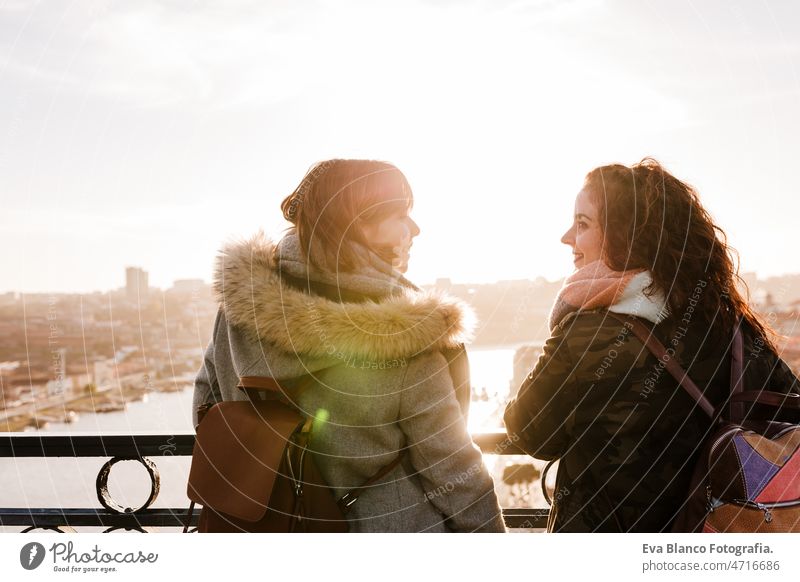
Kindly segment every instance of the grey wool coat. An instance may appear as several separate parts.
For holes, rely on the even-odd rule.
[[[292,395],[305,415],[315,418],[310,443],[320,471],[338,496],[359,485],[407,448],[403,462],[363,493],[347,514],[351,532],[504,532],[505,528],[492,481],[466,428],[466,412],[469,401],[468,368],[463,343],[471,331],[470,313],[466,306],[447,296],[418,290],[376,255],[362,247],[355,247],[368,264],[356,273],[333,272],[306,262],[293,230],[276,244],[260,232],[251,238],[228,243],[216,259],[213,288],[220,305],[211,340],[195,382],[194,411],[205,402],[247,399],[236,387],[240,376],[266,376],[274,378],[289,390],[297,389],[300,377],[307,375],[303,388]]]

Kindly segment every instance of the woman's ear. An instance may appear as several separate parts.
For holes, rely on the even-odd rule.
[[[354,228],[357,229],[357,233],[361,235],[360,238],[369,245],[375,238],[377,233],[376,230],[376,226],[360,217],[357,217],[354,223]]]

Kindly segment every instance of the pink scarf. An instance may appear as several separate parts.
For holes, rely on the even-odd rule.
[[[549,320],[549,325],[551,332],[566,315],[574,311],[593,309],[599,307],[608,307],[616,303],[633,277],[646,269],[638,269],[623,271],[613,271],[601,260],[597,260],[577,270],[566,279],[554,303]]]

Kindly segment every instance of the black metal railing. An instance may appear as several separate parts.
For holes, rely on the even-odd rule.
[[[104,527],[106,532],[121,530],[145,532],[144,527],[183,527],[187,517],[187,507],[150,509],[160,490],[160,477],[154,459],[167,456],[191,456],[195,439],[195,434],[154,435],[150,434],[118,435],[47,435],[32,433],[7,433],[0,436],[0,458],[63,457],[88,457],[111,458],[99,471],[96,483],[101,508],[0,508],[0,526],[24,527],[23,533],[36,529],[46,529],[64,532],[76,527]],[[108,492],[107,480],[114,464],[125,460],[137,461],[145,466],[151,481],[150,496],[140,508],[126,508],[116,503]],[[549,509],[503,508],[503,515],[508,528],[545,528]],[[524,454],[503,432],[474,434],[472,439],[484,453],[501,455]],[[190,526],[196,525],[200,510],[195,508],[189,520]]]

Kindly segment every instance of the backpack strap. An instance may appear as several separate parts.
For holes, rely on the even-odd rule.
[[[744,403],[733,398],[744,393],[743,362],[743,340],[741,330],[741,318],[736,323],[731,349],[730,386],[730,409],[729,414],[731,420],[738,422],[744,419],[745,413]]]
[[[752,390],[753,391],[744,391],[734,395],[730,398],[730,402],[738,404],[745,402],[759,404],[776,408],[794,411],[800,411],[800,394],[794,393],[781,393],[777,392]],[[725,405],[724,403],[717,409],[720,414]]]
[[[633,317],[626,317],[610,312],[606,313],[626,325],[630,325],[633,332],[647,348],[650,352],[654,354],[670,373],[709,417],[714,418],[715,408],[693,381],[689,377],[687,373],[666,350],[663,345],[641,321]]]
[[[800,395],[791,393],[786,394],[761,390],[744,391],[743,348],[743,339],[741,331],[741,319],[737,324],[734,332],[731,350],[731,382],[729,399],[716,408],[709,402],[683,369],[666,351],[663,345],[642,322],[631,316],[625,317],[608,311],[608,315],[626,324],[630,324],[633,332],[644,344],[665,366],[668,371],[712,419],[720,418],[725,407],[730,405],[729,420],[737,423],[743,421],[745,413],[744,403],[756,403],[781,409],[800,410]]]
[[[241,376],[237,385],[238,388],[246,393],[249,399],[253,402],[272,399],[277,400],[295,409],[299,407],[288,397],[282,385],[273,378],[264,376]]]
[[[399,465],[408,452],[408,448],[404,448],[393,461],[382,467],[365,482],[360,486],[354,488],[345,493],[337,502],[343,513],[346,513],[353,504],[357,501],[359,497],[367,488],[371,486],[380,479],[387,475]]]

